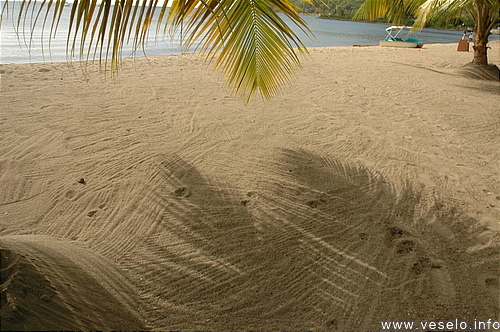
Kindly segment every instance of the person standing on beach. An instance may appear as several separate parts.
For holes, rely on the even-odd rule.
[[[474,42],[475,38],[475,34],[474,30],[471,30],[469,34],[469,42]]]

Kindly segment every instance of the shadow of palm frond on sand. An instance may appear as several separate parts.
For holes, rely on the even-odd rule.
[[[78,221],[87,223],[72,236],[85,238],[85,255],[78,255],[80,265],[91,266],[101,256],[113,263],[113,273],[101,272],[127,281],[128,288],[120,288],[110,281],[112,295],[125,294],[130,307],[136,304],[146,328],[166,330],[278,330],[363,331],[380,329],[380,321],[475,320],[497,317],[498,309],[498,276],[499,236],[485,237],[485,229],[450,203],[436,200],[430,210],[423,202],[424,196],[409,183],[393,184],[375,171],[361,165],[306,151],[284,149],[276,151],[274,159],[258,164],[246,176],[255,178],[254,188],[229,188],[203,175],[195,165],[174,154],[150,155],[135,169],[131,168],[106,186],[86,187],[90,201],[95,196],[106,202],[107,207],[91,215],[83,214]],[[54,267],[56,273],[61,249],[46,245],[41,259],[39,263]],[[69,286],[85,292],[79,282],[61,287],[47,279],[61,293]],[[22,246],[13,238],[11,248]],[[65,326],[82,326],[70,320]]]
[[[486,286],[487,282],[470,278],[467,269],[479,269],[489,279],[499,280],[493,262],[485,257],[498,256],[498,245],[479,247],[476,238],[482,231],[480,227],[469,229],[476,222],[437,202],[431,210],[423,213],[422,194],[407,183],[396,186],[377,173],[361,165],[344,162],[300,150],[281,150],[256,190],[249,191],[239,200],[201,175],[194,166],[177,157],[166,158],[153,177],[156,183],[161,182],[169,195],[169,212],[164,218],[165,227],[178,238],[178,244],[165,246],[165,235],[157,235],[147,242],[149,252],[157,252],[156,262],[164,262],[165,266],[158,265],[154,286],[166,306],[182,308],[196,319],[177,314],[174,318],[159,318],[158,325],[172,328],[295,330],[299,329],[338,330],[367,330],[377,328],[380,320],[403,319],[426,320],[434,317],[472,319],[481,316],[493,315],[498,306],[484,300],[483,295],[495,297],[495,290]],[[471,314],[471,306],[477,309]]]

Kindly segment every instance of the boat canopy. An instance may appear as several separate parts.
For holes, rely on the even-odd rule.
[[[386,29],[387,32],[392,31],[407,29],[411,29],[413,27],[409,26],[391,26],[387,28]]]
[[[406,29],[408,30],[412,29],[412,27],[410,26],[390,26],[385,29],[387,33],[387,36],[386,39],[394,38],[393,39],[400,37],[399,35]],[[409,31],[407,32],[410,33]]]

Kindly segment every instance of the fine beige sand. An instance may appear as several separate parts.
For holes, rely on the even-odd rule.
[[[460,68],[472,60],[472,52],[456,52],[457,45],[432,45],[417,50],[373,47],[310,48],[311,56],[285,93],[268,103],[257,99],[247,105],[229,94],[222,79],[192,54],[126,60],[118,77],[108,80],[92,65],[85,77],[77,63],[1,65],[0,154],[0,234],[2,254],[1,330],[256,330],[381,331],[381,321],[449,321],[500,320],[499,288],[500,226],[500,83],[459,76]],[[499,42],[490,43],[489,62],[500,64]]]

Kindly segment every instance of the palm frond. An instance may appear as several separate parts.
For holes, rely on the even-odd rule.
[[[407,16],[413,16],[417,11],[419,7],[425,0],[366,0],[361,6],[355,14],[354,19],[362,19],[375,20],[384,17],[393,24],[402,24],[404,20]]]
[[[387,1],[377,0],[366,0],[360,7],[357,11],[353,17],[354,20],[375,20],[384,16],[388,10],[388,5],[389,5]]]
[[[307,52],[305,47],[292,30],[276,12],[284,13],[296,26],[301,27],[305,33],[309,33],[307,25],[295,10],[294,5],[288,1],[236,0],[198,1],[175,1],[169,13],[169,22],[174,30],[179,29],[181,23],[186,22],[185,28],[186,37],[184,46],[189,49],[195,41],[200,40],[199,51],[203,53],[211,60],[216,57],[215,67],[220,69],[227,75],[229,84],[239,94],[250,98],[258,89],[265,98],[269,98],[277,94],[293,75],[296,68],[300,66],[299,54]]]
[[[124,44],[132,41],[134,50],[144,46],[156,12],[159,8],[158,24],[155,29],[157,33],[174,32],[182,31],[184,49],[192,46],[197,40],[201,40],[200,48],[196,51],[204,52],[209,60],[215,60],[215,66],[226,74],[230,86],[240,95],[244,96],[248,101],[258,90],[266,99],[276,95],[293,76],[300,63],[300,55],[308,52],[295,33],[277,12],[283,13],[292,23],[307,34],[311,33],[306,23],[297,12],[297,7],[289,0],[173,0],[169,12],[167,8],[168,0],[158,7],[158,0],[75,0],[71,5],[69,28],[67,32],[67,53],[72,56],[78,51],[81,60],[87,61],[95,59],[107,63],[110,59],[112,72],[119,67]],[[38,7],[35,21],[30,23],[32,29],[39,23],[38,17],[44,12],[42,25],[51,20],[51,37],[55,36],[66,0],[44,0],[35,4],[35,0],[23,0],[19,10],[18,26],[20,27],[30,8]],[[305,0],[311,4],[319,0]]]
[[[417,19],[415,22],[414,26],[419,28],[423,28],[427,22],[431,21],[439,17],[444,20],[459,17],[466,12],[470,12],[473,6],[473,2],[469,0],[427,0],[418,8],[417,13]]]

